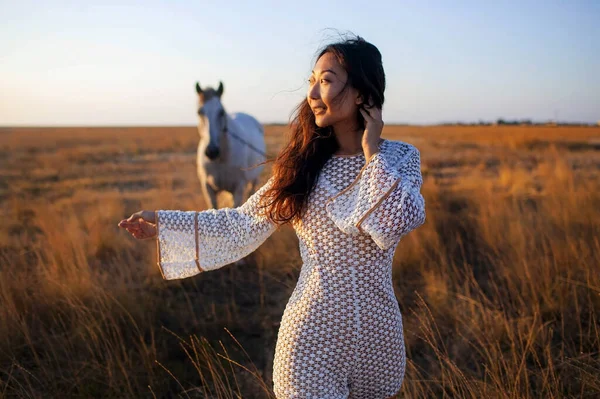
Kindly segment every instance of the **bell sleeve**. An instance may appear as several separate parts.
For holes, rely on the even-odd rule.
[[[327,201],[326,206],[326,213],[342,231],[351,235],[368,234],[380,249],[385,250],[396,246],[404,235],[423,224],[425,220],[425,202],[420,190],[423,181],[420,166],[420,153],[416,147],[404,143],[395,152],[385,154],[380,151],[374,154],[365,164],[354,181],[350,185]]]
[[[202,272],[217,269],[242,258],[254,251],[277,229],[276,225],[260,212],[259,205],[262,196],[272,184],[272,178],[237,208],[210,209],[203,211],[156,210],[158,266],[165,280],[188,278]]]

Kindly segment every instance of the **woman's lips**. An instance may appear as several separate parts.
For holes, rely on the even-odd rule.
[[[320,114],[325,113],[326,108],[322,107],[315,107],[317,108],[313,108],[313,112],[315,115],[319,115]]]

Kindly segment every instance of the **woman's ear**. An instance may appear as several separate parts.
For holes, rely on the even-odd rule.
[[[355,100],[355,104],[358,105],[360,105],[364,103],[364,100],[362,95],[360,93]]]

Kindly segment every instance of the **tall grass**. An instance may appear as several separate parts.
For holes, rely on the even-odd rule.
[[[600,222],[595,214],[600,206],[600,194],[594,184],[582,181],[575,185],[575,175],[557,153],[549,153],[547,160],[528,173],[508,165],[501,166],[497,186],[482,184],[479,190],[460,192],[458,187],[446,190],[430,185],[425,187],[429,220],[423,229],[414,232],[408,245],[401,247],[396,256],[411,261],[398,267],[396,275],[402,308],[410,310],[406,315],[409,345],[410,372],[403,391],[410,397],[490,397],[531,398],[593,397],[600,394],[600,332],[598,320],[600,305]]]
[[[49,200],[59,187],[35,196],[25,182],[16,182],[29,190],[8,189],[2,204],[0,266],[0,397],[139,397],[272,398],[271,385],[272,359],[279,319],[300,271],[296,237],[290,227],[281,229],[243,263],[181,281],[163,281],[156,266],[155,243],[135,241],[116,227],[116,222],[134,210],[159,208],[198,209],[201,205],[193,193],[193,165],[179,174],[183,184],[168,178],[136,194],[110,186]],[[560,144],[560,134],[544,146],[538,144],[549,137],[522,130],[504,131],[493,140],[453,129],[444,136],[437,129],[405,135],[421,141],[427,223],[403,239],[394,258],[394,283],[403,314],[409,361],[402,397],[529,398],[598,397],[600,393],[600,226],[596,152],[586,153],[591,170],[579,168],[572,148]],[[3,173],[9,174],[23,165],[15,155]],[[18,154],[24,146],[12,140],[7,152]],[[108,151],[105,160],[95,160],[101,168],[115,162]],[[39,163],[62,168],[46,160],[37,149]],[[72,156],[84,150],[74,142]]]

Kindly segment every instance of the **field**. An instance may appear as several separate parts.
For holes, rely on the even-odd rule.
[[[278,324],[301,267],[295,234],[289,226],[279,230],[242,265],[226,267],[185,280],[163,281],[157,266],[155,241],[137,241],[116,226],[119,220],[140,209],[205,209],[194,167],[198,135],[195,128],[0,128],[0,199],[2,214],[0,229],[0,397],[110,397],[271,398],[271,369]],[[394,257],[394,283],[404,321],[409,361],[402,398],[587,398],[600,396],[600,127],[489,126],[386,126],[383,137],[413,143],[421,152],[427,222],[402,240]],[[268,153],[275,154],[286,138],[286,126],[267,126]],[[222,207],[230,204],[229,196],[220,197]],[[270,167],[265,168],[262,181],[266,181]]]

